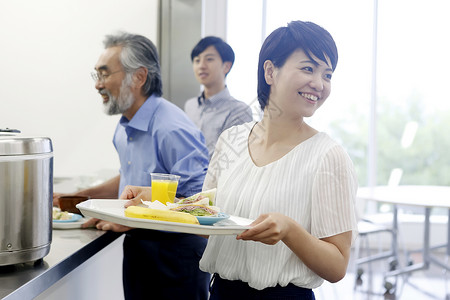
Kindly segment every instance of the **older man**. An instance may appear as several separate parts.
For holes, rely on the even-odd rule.
[[[107,36],[104,42],[105,49],[95,66],[95,71],[92,75],[96,83],[95,87],[102,97],[105,111],[108,115],[123,114],[114,133],[113,143],[118,153],[120,161],[120,175],[98,186],[79,191],[78,194],[89,195],[93,198],[117,198],[126,185],[134,185],[147,186],[151,185],[150,172],[175,174],[180,176],[177,193],[178,197],[193,195],[201,190],[208,163],[208,152],[201,132],[178,107],[161,97],[162,89],[161,77],[157,51],[153,43],[145,37],[126,33]],[[208,299],[209,274],[199,271],[198,263],[206,244],[206,239],[195,235],[138,229],[134,229],[104,221],[95,220],[97,229],[119,231],[127,231],[124,243],[123,278],[125,299]]]

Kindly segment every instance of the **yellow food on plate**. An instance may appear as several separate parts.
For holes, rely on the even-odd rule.
[[[152,220],[173,222],[193,224],[199,224],[198,219],[194,216],[187,213],[166,210],[154,209],[137,206],[131,206],[125,209],[125,217],[135,218],[148,219]]]

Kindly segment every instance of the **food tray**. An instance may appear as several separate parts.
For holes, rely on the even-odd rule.
[[[235,216],[230,216],[230,218],[218,222],[212,225],[202,225],[178,223],[172,222],[151,220],[126,217],[124,213],[125,210],[124,205],[128,200],[110,199],[91,199],[75,205],[83,213],[83,215],[135,228],[150,229],[175,232],[187,233],[205,235],[237,235],[249,228],[249,224],[253,222],[253,220],[243,218]]]

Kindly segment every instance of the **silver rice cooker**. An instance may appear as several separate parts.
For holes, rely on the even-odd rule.
[[[39,260],[49,253],[52,237],[53,159],[52,141],[46,137],[23,137],[18,130],[6,129],[0,129],[0,266],[29,262]]]

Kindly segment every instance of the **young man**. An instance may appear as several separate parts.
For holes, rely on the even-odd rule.
[[[106,48],[98,60],[92,75],[96,83],[95,87],[101,95],[106,113],[110,115],[123,114],[114,133],[113,142],[119,156],[121,168],[119,175],[101,185],[80,191],[76,194],[88,195],[92,198],[118,198],[126,185],[151,185],[150,173],[167,173],[179,175],[180,179],[176,196],[189,196],[201,191],[208,164],[208,155],[203,136],[182,110],[162,97],[162,85],[157,49],[150,40],[142,36],[124,33],[107,36],[104,43]],[[126,231],[124,243],[123,278],[125,299],[146,299],[150,297],[157,299],[208,299],[209,274],[200,271],[198,264],[206,244],[206,239],[196,235],[151,230],[133,229],[114,223],[93,219],[89,225],[94,225],[101,230]]]
[[[220,134],[225,130],[232,126],[241,124],[252,121],[252,112],[250,107],[243,102],[237,100],[231,96],[225,82],[227,75],[230,71],[234,62],[235,55],[231,47],[225,42],[221,38],[211,36],[201,39],[191,52],[191,58],[193,65],[193,69],[195,76],[198,81],[204,88],[200,96],[188,100],[185,104],[185,112],[204,134],[210,157],[213,155],[214,148]]]

